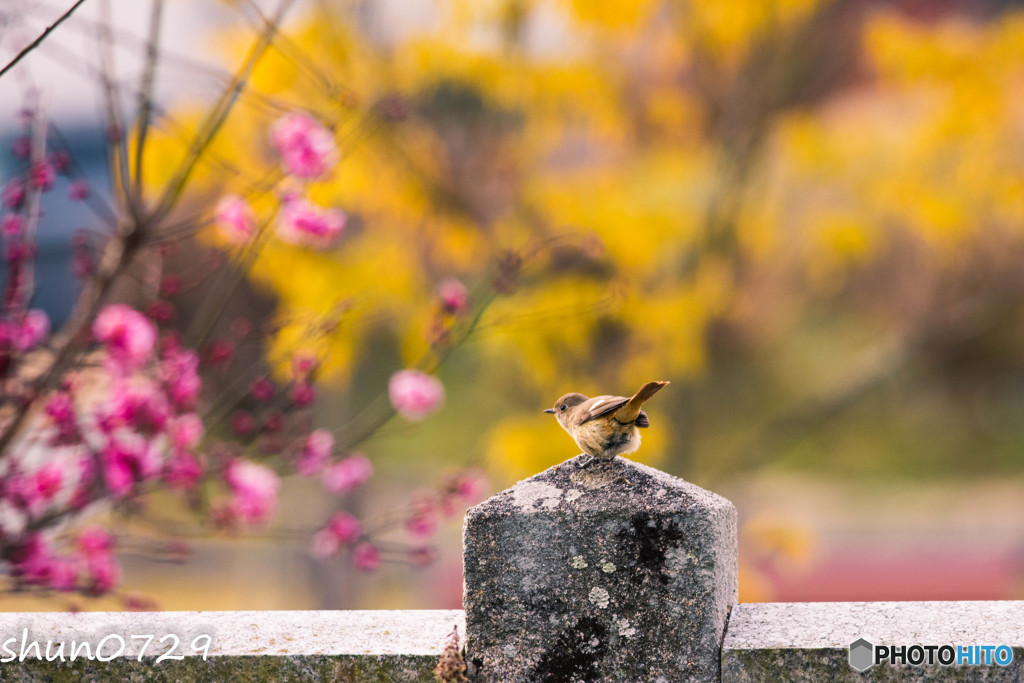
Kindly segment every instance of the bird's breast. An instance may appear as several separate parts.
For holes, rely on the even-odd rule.
[[[577,444],[588,454],[598,458],[610,458],[616,455],[631,453],[640,446],[640,436],[639,431],[633,423],[622,424],[610,416],[602,418],[594,419],[577,426],[572,431],[572,435]]]

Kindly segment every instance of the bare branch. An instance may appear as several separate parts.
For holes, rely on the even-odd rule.
[[[45,40],[47,36],[69,17],[80,6],[86,1],[84,0],[78,0],[53,23],[48,26],[37,38],[24,48],[6,65],[0,71],[0,77],[2,77],[28,54],[41,44]]]

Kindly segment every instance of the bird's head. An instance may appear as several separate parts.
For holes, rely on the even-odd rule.
[[[578,393],[569,393],[560,397],[555,403],[553,408],[547,409],[543,412],[554,414],[559,423],[565,428],[568,426],[570,417],[575,414],[574,408],[588,400],[588,397]]]

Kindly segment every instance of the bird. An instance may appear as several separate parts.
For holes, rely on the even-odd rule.
[[[558,398],[553,407],[543,412],[555,415],[558,422],[570,435],[581,449],[592,458],[583,465],[588,465],[595,460],[611,460],[617,455],[625,455],[637,450],[642,442],[638,428],[648,428],[650,424],[647,414],[640,409],[647,400],[669,383],[668,381],[653,381],[647,383],[631,397],[603,395],[591,398],[579,393],[568,393]]]

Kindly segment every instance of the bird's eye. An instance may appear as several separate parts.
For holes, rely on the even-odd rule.
[[[564,404],[560,406],[560,411],[564,412],[567,408],[567,405]]]

